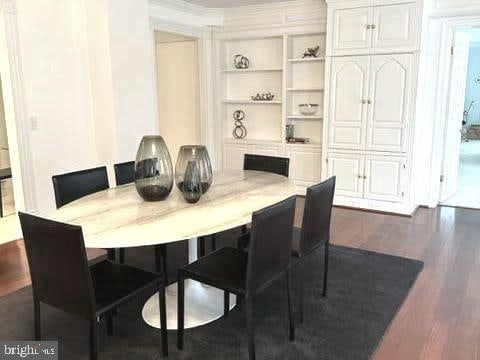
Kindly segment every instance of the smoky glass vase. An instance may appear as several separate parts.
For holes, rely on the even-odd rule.
[[[195,203],[199,201],[202,194],[202,185],[198,163],[199,162],[193,161],[189,161],[186,168],[183,181],[182,188],[183,193],[185,200],[189,203]]]
[[[137,154],[135,164],[135,183],[138,194],[146,201],[157,201],[164,200],[170,193],[172,189],[174,180],[173,169],[171,158],[165,142],[161,136],[144,136],[140,144]]]
[[[199,170],[202,187],[202,194],[206,193],[212,184],[212,169],[209,155],[206,147],[201,145],[185,145],[180,148],[175,168],[175,181],[177,186],[180,191],[183,191],[183,183],[187,166],[190,161],[196,161]]]

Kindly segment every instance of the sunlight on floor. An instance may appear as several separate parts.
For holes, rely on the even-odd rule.
[[[456,195],[441,204],[443,205],[473,208],[480,208],[480,140],[471,140],[468,142],[462,142],[460,156],[460,164],[458,182],[458,189]]]

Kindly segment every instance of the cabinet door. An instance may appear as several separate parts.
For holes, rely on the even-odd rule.
[[[364,155],[351,154],[329,153],[327,161],[328,167],[328,177],[336,176],[336,189],[335,191],[337,195],[353,197],[363,197],[363,189],[364,159]]]
[[[372,7],[359,7],[361,8],[347,9],[334,9],[332,15],[333,16],[331,32],[332,32],[331,50],[333,55],[338,55],[347,50],[353,50],[370,49],[372,42],[372,30],[366,26],[372,24],[373,11]]]
[[[306,185],[320,182],[321,178],[321,164],[322,162],[320,149],[316,150],[301,147],[301,145],[297,146],[288,146],[287,144],[286,156],[290,158],[290,179]]]
[[[411,54],[402,54],[398,55],[380,55],[371,57],[370,74],[370,93],[369,98],[371,102],[369,106],[367,128],[367,150],[388,151],[396,151],[401,152],[405,151],[407,126],[410,115],[410,93],[412,62],[413,58]]]
[[[400,157],[384,156],[366,155],[365,166],[365,187],[364,194],[367,199],[388,201],[397,202],[402,202],[404,198],[404,177],[405,167],[406,167],[404,158]]]
[[[223,165],[224,170],[239,170],[243,169],[244,159],[244,155],[247,153],[251,153],[251,147],[247,144],[237,144],[228,143],[224,144]]]
[[[370,57],[366,56],[359,56],[355,57],[348,57],[332,58],[329,100],[329,145],[331,148],[346,149],[364,149],[365,145],[366,114],[367,106],[365,103],[368,92],[368,78]]]
[[[253,146],[253,154],[259,155],[270,156],[283,156],[283,153],[281,145],[275,146],[277,145],[261,145],[257,144]]]
[[[388,49],[405,50],[409,49],[413,50],[416,46],[416,32],[421,30],[415,28],[418,26],[416,7],[416,3],[409,3],[405,4],[381,6],[374,7],[373,24],[374,25],[372,46],[376,51]]]

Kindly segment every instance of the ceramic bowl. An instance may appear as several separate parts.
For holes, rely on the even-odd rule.
[[[299,110],[302,115],[314,115],[318,110],[318,104],[299,104]]]

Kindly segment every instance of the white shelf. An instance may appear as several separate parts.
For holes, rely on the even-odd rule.
[[[261,105],[280,105],[283,103],[280,101],[263,101],[243,100],[223,100],[223,103],[228,104],[242,104]]]
[[[315,58],[300,58],[288,59],[288,62],[293,63],[297,63],[304,62],[302,63],[317,62],[321,62],[325,61],[325,57],[319,57]]]
[[[323,117],[319,115],[290,115],[292,116],[287,116],[288,119],[297,120],[323,120]]]
[[[286,89],[289,91],[324,91],[324,88],[322,87],[291,87]]]
[[[281,72],[284,70],[281,68],[267,68],[259,69],[249,68],[247,69],[223,69],[222,72],[225,73],[249,73],[268,72]]]

